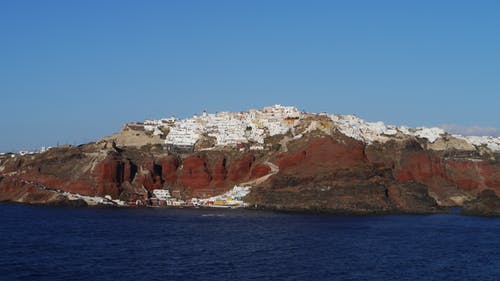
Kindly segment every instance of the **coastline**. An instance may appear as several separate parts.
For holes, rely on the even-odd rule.
[[[346,210],[310,208],[282,208],[257,206],[237,207],[219,207],[197,206],[122,206],[101,204],[95,205],[60,204],[48,203],[49,204],[39,203],[33,203],[10,201],[0,201],[0,205],[19,205],[43,207],[70,208],[108,209],[148,210],[146,209],[163,210],[178,210],[229,211],[234,211],[241,210],[245,211],[270,212],[292,214],[324,215],[341,216],[361,216],[377,216],[400,215],[434,215],[443,214],[467,216],[484,216],[466,214],[462,213],[463,209],[462,207],[442,207],[432,212],[427,211],[417,212],[413,212],[397,210],[375,211],[366,211]],[[461,210],[457,212],[457,208]],[[488,217],[487,215],[483,217]]]

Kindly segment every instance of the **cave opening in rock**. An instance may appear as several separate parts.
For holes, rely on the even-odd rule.
[[[115,182],[119,183],[123,182],[124,178],[124,164],[120,162],[121,163],[117,163],[116,167],[116,171]]]
[[[162,171],[162,166],[158,164],[153,164],[153,170],[154,178],[159,177],[160,177],[160,178],[163,183],[162,174],[163,176]]]
[[[136,165],[132,163],[130,163],[130,175],[129,179],[126,179],[130,182],[132,182],[135,177],[136,173],[137,173],[138,169],[137,165]]]

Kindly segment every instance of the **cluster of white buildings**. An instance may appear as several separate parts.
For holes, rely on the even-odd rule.
[[[192,147],[203,136],[215,139],[215,147],[235,146],[239,144],[251,144],[250,149],[263,150],[266,137],[294,132],[294,128],[305,114],[295,107],[289,106],[274,105],[260,110],[253,109],[245,112],[224,112],[212,114],[205,112],[201,115],[196,115],[191,118],[183,119],[172,118],[156,120],[148,120],[144,122],[144,129],[156,135],[160,135],[164,132],[163,128],[169,131],[165,141],[165,145]],[[432,143],[446,135],[444,130],[436,127],[430,128],[425,127],[411,128],[400,126],[386,125],[382,122],[367,122],[353,115],[321,114],[323,116],[327,116],[331,119],[334,128],[346,135],[366,143],[384,142],[399,134],[412,136],[425,139]],[[475,146],[485,146],[494,151],[500,151],[500,138],[488,137],[477,137],[452,135],[457,138],[462,139]]]
[[[447,134],[445,130],[435,127],[423,127],[411,128],[404,126],[399,127],[391,125],[386,125],[382,122],[367,122],[353,115],[331,115],[334,126],[344,134],[358,140],[360,140],[366,143],[372,143],[376,141],[380,142],[384,142],[399,134],[413,136],[419,138],[426,139],[431,143],[433,143]],[[468,143],[477,146],[485,146],[494,151],[500,151],[500,139],[498,136],[497,138],[489,136],[470,136],[452,135],[453,137],[464,140]]]
[[[334,124],[334,127],[338,129],[342,133],[346,135],[355,139],[360,140],[367,143],[371,143],[375,141],[382,141],[388,137],[386,136],[393,136],[397,134],[397,128],[394,126],[387,126],[382,122],[367,122],[353,115],[339,115],[335,114],[330,116],[330,117]]]
[[[19,151],[19,155],[23,156],[26,155],[31,155],[41,153],[48,151],[48,150],[52,148],[50,147],[41,147],[40,149],[33,151],[23,150]]]
[[[176,206],[183,207],[181,206],[191,207],[202,207],[225,208],[234,208],[245,207],[248,205],[243,201],[243,197],[250,193],[251,187],[234,186],[231,190],[223,194],[204,199],[192,198],[187,201],[180,200],[171,196],[169,190],[165,189],[159,189],[153,190],[153,196],[151,199],[151,206]]]
[[[342,133],[355,139],[360,140],[366,143],[372,143],[376,141],[383,142],[388,140],[399,133],[404,135],[408,135],[426,139],[432,143],[443,136],[446,132],[443,129],[434,127],[432,128],[423,127],[413,128],[409,128],[405,126],[398,127],[393,125],[386,125],[382,122],[367,122],[353,115],[331,115],[331,118],[334,123],[335,127],[339,129]]]
[[[500,137],[495,138],[490,136],[468,136],[454,135],[455,137],[466,140],[469,143],[475,146],[485,146],[491,150],[494,151],[500,151]]]
[[[242,199],[251,192],[251,187],[247,186],[234,186],[231,190],[223,194],[208,198],[204,199],[197,199],[198,204],[203,206],[225,208],[232,208],[245,207],[248,205]]]
[[[182,206],[186,205],[186,202],[180,199],[171,196],[169,190],[165,189],[156,189],[154,190],[153,191],[153,197],[151,200],[151,204],[154,206]]]
[[[250,110],[246,112],[224,112],[212,114],[204,112],[201,116],[196,115],[191,118],[183,119],[172,118],[157,120],[147,120],[144,124],[144,129],[153,133],[154,135],[162,133],[161,127],[168,129],[169,133],[166,137],[165,144],[169,145],[186,146],[192,146],[203,136],[214,138],[216,142],[215,146],[221,147],[228,146],[235,146],[239,144],[250,143],[254,144],[252,149],[262,149],[266,137],[280,134],[284,134],[293,129],[296,121],[300,118],[302,113],[296,108],[287,106],[275,105],[276,106],[267,107],[262,110]]]
[[[123,207],[128,205],[126,202],[118,199],[114,199],[109,195],[103,196],[105,197],[95,196],[87,196],[75,193],[67,192],[62,192],[62,195],[66,196],[69,200],[75,200],[79,199],[83,200],[90,206],[104,205],[115,206],[119,206]]]

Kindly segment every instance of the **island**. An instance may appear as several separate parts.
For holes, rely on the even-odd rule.
[[[243,112],[202,113],[189,118],[180,119],[173,117],[125,124],[120,132],[93,142],[76,146],[67,145],[42,149],[38,152],[0,153],[0,201],[36,204],[82,206],[248,208],[290,211],[323,212],[343,214],[431,213],[446,212],[451,207],[461,207],[464,215],[500,215],[500,138],[463,136],[450,134],[439,128],[393,126],[378,122],[367,122],[353,115],[304,112],[293,106],[274,105],[259,110],[253,109]]]

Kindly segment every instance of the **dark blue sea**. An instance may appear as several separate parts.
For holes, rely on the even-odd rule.
[[[465,217],[453,214],[431,215],[347,216],[296,214],[241,210],[163,209],[128,209],[66,208],[0,204],[0,280],[307,280],[500,280],[500,218]]]

